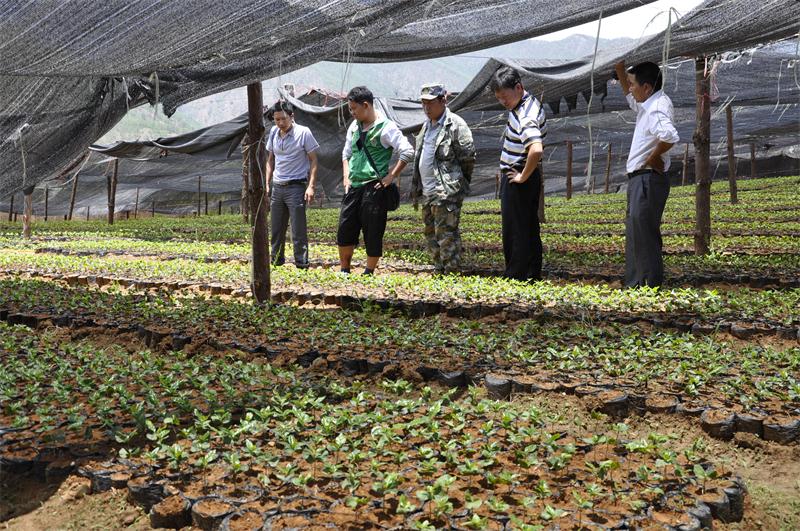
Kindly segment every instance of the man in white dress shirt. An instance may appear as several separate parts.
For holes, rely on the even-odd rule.
[[[679,136],[673,124],[673,106],[669,97],[661,90],[662,80],[660,68],[655,63],[647,62],[639,64],[626,70],[625,63],[621,62],[616,65],[616,74],[632,110],[637,111],[636,125],[627,163],[628,186],[627,190],[625,287],[660,286],[665,278],[662,251],[661,222],[670,187],[669,179],[666,173],[670,165],[669,151],[675,143],[679,142]]]

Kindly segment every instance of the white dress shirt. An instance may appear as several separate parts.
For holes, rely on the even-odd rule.
[[[670,98],[660,90],[653,94],[643,103],[637,103],[631,93],[626,96],[628,102],[631,109],[637,111],[636,125],[625,170],[629,173],[645,168],[646,161],[660,141],[675,144],[680,140],[676,129],[673,124],[673,105]],[[665,172],[670,168],[670,159],[668,152],[661,155]]]

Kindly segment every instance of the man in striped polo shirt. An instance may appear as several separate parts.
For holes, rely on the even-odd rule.
[[[542,104],[524,89],[519,73],[511,67],[502,67],[495,72],[490,85],[501,105],[509,111],[508,119],[504,134],[500,161],[501,179],[501,202],[503,247],[505,262],[504,277],[527,281],[541,279],[542,261],[542,245],[538,215],[538,207],[541,175],[539,165],[543,150],[543,140],[546,135],[546,118]]]

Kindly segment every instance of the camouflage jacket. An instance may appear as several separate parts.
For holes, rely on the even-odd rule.
[[[465,121],[447,108],[445,118],[441,128],[435,140],[435,160],[434,171],[437,182],[436,190],[433,196],[423,198],[426,203],[439,204],[443,202],[460,200],[468,194],[475,161],[475,149],[471,132]],[[415,157],[411,194],[415,207],[423,195],[422,179],[419,167],[425,134],[429,126],[427,119],[416,138]]]

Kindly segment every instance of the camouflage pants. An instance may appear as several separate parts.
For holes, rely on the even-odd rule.
[[[436,272],[441,273],[457,272],[460,266],[462,247],[459,226],[462,202],[448,202],[440,205],[424,204],[422,211],[424,226],[424,232],[429,250],[432,256]]]

